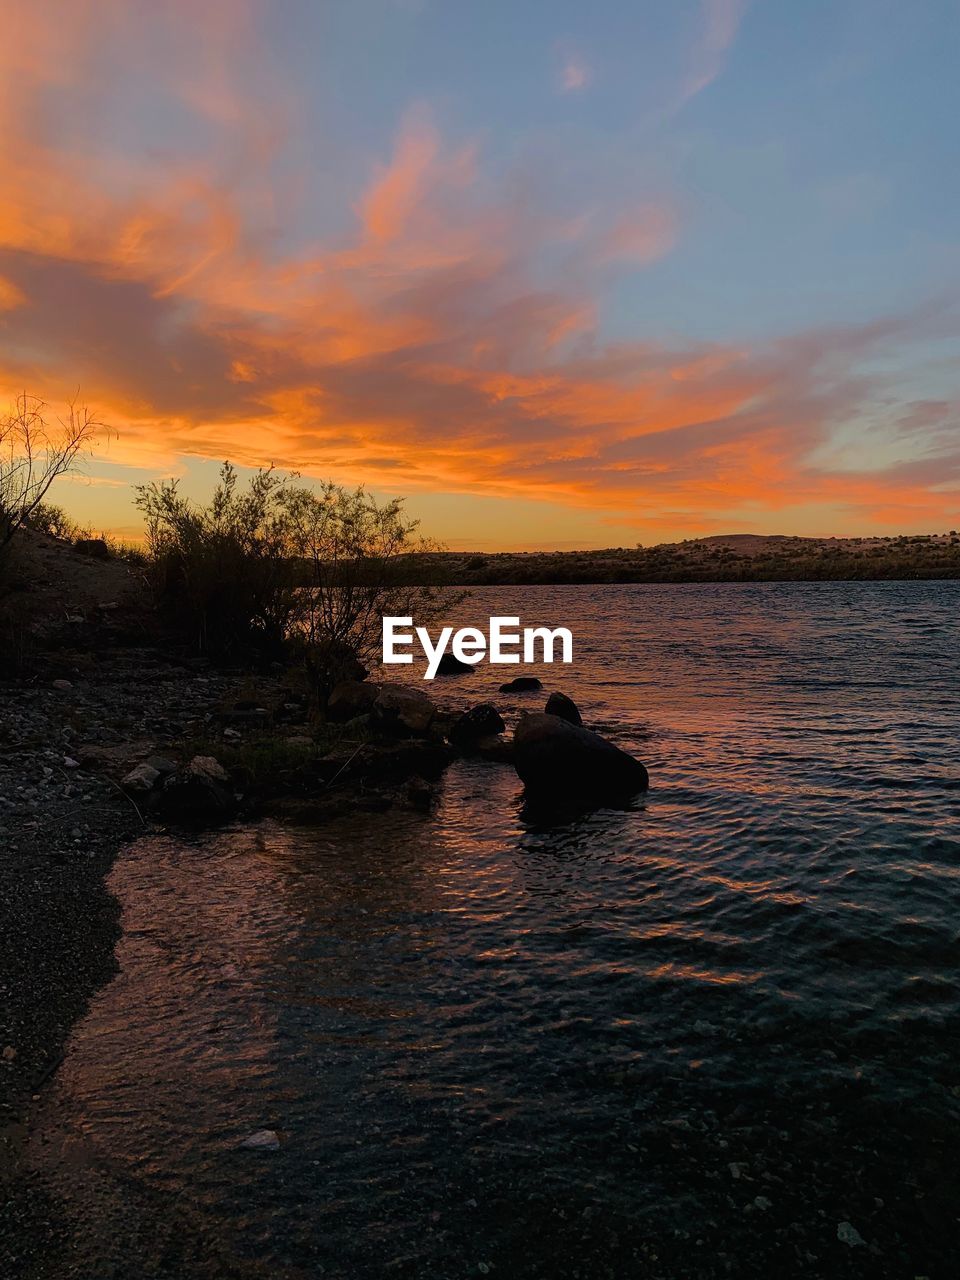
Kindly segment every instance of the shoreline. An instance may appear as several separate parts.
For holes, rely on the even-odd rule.
[[[23,1163],[31,1119],[64,1058],[69,1037],[96,992],[116,975],[115,947],[121,935],[120,905],[108,889],[108,876],[124,845],[147,833],[181,829],[180,824],[153,818],[119,780],[146,757],[158,753],[184,762],[200,743],[214,742],[235,786],[248,785],[230,821],[253,821],[269,815],[317,823],[357,806],[377,810],[400,804],[429,808],[432,784],[455,753],[440,742],[403,738],[355,741],[348,726],[330,726],[336,744],[314,743],[303,725],[272,723],[242,734],[228,726],[247,714],[230,708],[250,701],[251,690],[278,705],[288,694],[283,671],[266,676],[220,671],[161,647],[116,645],[103,633],[87,637],[85,650],[46,651],[33,677],[4,684],[0,718],[0,868],[4,889],[0,906],[0,929],[5,951],[0,1026],[0,1257],[5,1274],[53,1275],[65,1220],[50,1203],[54,1194]],[[261,747],[268,763],[257,778],[245,780],[241,760]],[[300,744],[291,769],[286,743]]]

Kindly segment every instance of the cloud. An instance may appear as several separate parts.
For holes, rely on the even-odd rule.
[[[592,79],[592,71],[582,59],[576,55],[572,54],[565,59],[561,72],[561,90],[566,93],[573,93],[582,91],[589,85]]]
[[[212,70],[202,94],[174,57],[163,80],[149,54],[153,45],[177,52],[192,30],[182,11],[150,10],[151,32],[133,35],[120,83],[94,80],[90,70],[127,20],[119,4],[106,27],[47,23],[29,31],[16,93],[0,91],[0,151],[6,183],[0,218],[0,273],[9,305],[0,311],[0,396],[29,385],[49,397],[52,384],[76,386],[121,433],[111,452],[115,462],[168,469],[185,455],[296,468],[308,475],[381,485],[392,491],[464,493],[550,501],[642,528],[683,518],[688,528],[716,528],[736,510],[742,523],[816,502],[862,513],[864,520],[893,523],[923,510],[931,523],[957,517],[960,456],[939,406],[903,400],[885,361],[960,330],[956,310],[944,302],[853,326],[829,326],[747,348],[726,342],[610,342],[602,330],[604,289],[626,269],[640,270],[672,249],[680,223],[670,197],[560,219],[539,207],[523,184],[487,178],[479,142],[450,144],[425,106],[414,108],[401,122],[393,146],[342,199],[347,218],[333,231],[298,241],[282,234],[289,195],[283,139],[298,128],[282,88],[275,89],[249,24],[230,25],[226,47],[214,25],[202,53]],[[136,150],[93,142],[111,134],[83,128],[86,150],[78,151],[73,104],[95,82],[92,117],[119,116],[147,80],[154,110],[178,120],[178,133],[203,145],[159,148],[148,164]],[[853,421],[863,441],[896,438],[899,455],[884,468],[831,462],[830,442]],[[718,67],[734,36],[741,6],[707,5],[709,20],[693,86]]]
[[[678,229],[678,218],[672,206],[663,203],[643,205],[620,217],[603,237],[598,247],[598,260],[628,262],[643,265],[663,257],[675,245]]]
[[[701,0],[699,31],[691,51],[688,71],[682,82],[677,107],[681,106],[708,87],[723,71],[730,50],[734,43],[748,6],[748,0]]]

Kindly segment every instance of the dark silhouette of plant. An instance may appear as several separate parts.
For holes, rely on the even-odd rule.
[[[380,504],[362,486],[350,492],[330,482],[315,490],[299,487],[290,490],[283,496],[289,518],[290,552],[303,571],[295,614],[298,625],[293,637],[299,644],[321,697],[357,664],[371,661],[380,650],[383,615],[414,616],[419,624],[426,624],[451,603],[449,596],[441,601],[440,590],[429,585],[431,557],[439,549],[419,536],[419,522],[406,519],[400,498]]]
[[[419,537],[417,522],[406,520],[400,499],[380,504],[361,487],[351,492],[329,482],[314,490],[270,469],[259,470],[243,488],[231,463],[226,462],[210,503],[198,506],[180,493],[177,480],[157,482],[137,488],[136,504],[146,517],[149,569],[157,597],[173,617],[188,622],[200,651],[222,658],[256,651],[262,655],[292,654],[304,662],[321,697],[379,648],[383,613],[414,614],[423,623],[434,618],[439,594],[424,584],[428,575],[423,563],[433,548]]]
[[[136,505],[145,516],[150,575],[158,599],[176,618],[189,624],[199,651],[222,657],[253,648],[261,652],[279,649],[285,639],[295,600],[296,574],[288,555],[288,519],[282,498],[291,480],[270,469],[257,472],[244,490],[239,487],[235,468],[224,462],[212,500],[205,506],[195,504],[180,493],[178,480],[160,481],[137,487]]]

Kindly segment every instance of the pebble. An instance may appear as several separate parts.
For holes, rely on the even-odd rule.
[[[280,1146],[280,1141],[276,1131],[265,1129],[254,1132],[240,1142],[240,1148],[255,1150],[277,1150]]]
[[[851,1247],[864,1246],[865,1242],[859,1233],[849,1222],[843,1221],[838,1224],[837,1229],[837,1239],[841,1242]]]

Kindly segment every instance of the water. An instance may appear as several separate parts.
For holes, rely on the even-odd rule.
[[[365,1276],[698,1276],[736,1274],[953,1275],[957,1236],[956,1140],[960,1134],[960,760],[960,583],[836,583],[481,589],[458,612],[464,622],[499,612],[574,630],[576,665],[540,671],[546,684],[574,695],[586,719],[646,762],[652,786],[643,802],[544,827],[525,822],[513,769],[463,761],[448,770],[435,814],[375,813],[310,830],[265,823],[199,839],[145,838],[121,855],[110,882],[124,909],[119,973],[77,1028],[45,1114],[37,1161],[55,1168],[84,1225],[77,1246],[83,1275],[142,1275],[143,1220],[161,1214],[181,1275]],[[510,669],[484,669],[434,685],[448,703],[495,698],[508,720],[543,697],[495,695]],[[245,1152],[237,1143],[263,1127],[280,1133],[279,1152]],[[865,1243],[837,1240],[839,1222],[851,1222]],[[205,1242],[183,1262],[182,1238]]]

